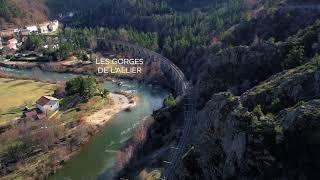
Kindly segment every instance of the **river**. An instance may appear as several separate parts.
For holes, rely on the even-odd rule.
[[[137,95],[139,98],[137,105],[131,112],[121,112],[114,116],[112,120],[108,121],[105,127],[91,139],[90,143],[83,146],[79,154],[71,160],[67,162],[63,168],[49,178],[49,180],[95,180],[100,174],[105,173],[113,166],[117,152],[125,142],[127,140],[132,136],[132,131],[146,116],[151,115],[153,111],[162,107],[163,99],[170,93],[158,86],[146,85],[131,81],[121,80],[123,83],[120,87],[114,83],[107,81],[103,83],[103,87],[112,92],[118,90],[122,90]],[[48,80],[65,81],[78,75],[63,73],[45,72],[38,69],[36,70],[21,70],[5,68],[0,67],[0,70],[3,70],[11,74],[25,76],[32,76],[42,80]]]

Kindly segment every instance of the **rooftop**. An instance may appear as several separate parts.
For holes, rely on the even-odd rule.
[[[50,101],[58,101],[59,99],[49,96],[42,96],[39,100],[38,99],[36,103],[41,106],[47,105],[46,104]]]

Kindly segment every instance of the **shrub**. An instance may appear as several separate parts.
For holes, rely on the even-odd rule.
[[[277,135],[282,135],[283,133],[283,127],[277,125],[277,126],[274,127],[274,133]]]
[[[275,44],[276,40],[274,37],[270,37],[268,40],[268,43],[273,44]]]
[[[258,117],[256,116],[252,116],[252,118],[251,118],[249,123],[251,124],[249,126],[255,130],[261,125],[261,123]]]
[[[231,95],[227,97],[227,102],[231,103],[236,101],[237,100],[236,97],[235,97],[232,95]]]
[[[318,54],[316,54],[312,60],[312,62],[315,66],[319,66],[320,64],[320,55]]]
[[[8,59],[12,60],[16,57],[14,55],[8,54],[7,56],[6,54],[6,59]]]
[[[281,110],[281,102],[279,98],[275,99],[274,99],[271,104],[270,107],[271,112],[279,112],[277,111]]]
[[[170,95],[164,99],[164,103],[163,103],[165,107],[171,107],[176,106],[176,101],[172,95]]]
[[[262,113],[261,105],[257,105],[253,110],[252,113],[259,118],[262,116],[264,116],[263,111]]]
[[[15,142],[11,145],[9,147],[7,151],[6,157],[5,155],[7,161],[12,162],[16,162],[20,160],[25,158],[30,152],[32,147],[27,143],[22,141],[19,141]]]
[[[106,97],[107,97],[110,92],[109,90],[105,89],[103,91],[103,95],[101,96]]]
[[[305,61],[304,58],[304,47],[302,46],[293,46],[290,50],[285,59],[283,63],[282,62],[282,67],[285,69],[290,69],[300,65]]]
[[[42,50],[44,45],[45,45],[46,40],[45,39],[43,36],[35,34],[31,34],[24,43],[23,45],[24,49],[34,51],[34,50],[39,51],[37,50]]]

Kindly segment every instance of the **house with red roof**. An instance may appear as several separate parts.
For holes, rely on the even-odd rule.
[[[46,113],[51,111],[55,111],[59,109],[59,99],[49,96],[43,96],[38,100],[36,102],[36,106],[41,112]]]

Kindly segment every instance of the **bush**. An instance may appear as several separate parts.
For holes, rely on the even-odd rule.
[[[275,99],[274,99],[271,104],[270,108],[271,112],[279,112],[277,111],[281,110],[281,102],[279,98]]]
[[[80,50],[77,55],[79,59],[86,61],[89,60],[87,52],[83,50]]]
[[[170,95],[164,99],[164,103],[163,103],[165,107],[171,107],[176,106],[176,102],[175,98],[171,95]]]
[[[282,127],[278,125],[276,125],[273,130],[275,131],[273,132],[277,135],[283,135],[283,127]]]
[[[319,66],[320,64],[320,54],[316,54],[312,60],[312,62],[315,66]]]
[[[107,95],[111,92],[109,90],[105,89],[103,91],[103,97],[109,96]]]
[[[290,69],[300,65],[305,61],[304,58],[304,47],[302,46],[293,46],[287,55],[283,63],[282,62],[282,67],[285,69]]]
[[[11,145],[9,147],[7,151],[6,157],[5,155],[7,161],[11,162],[15,162],[19,161],[24,158],[27,157],[28,153],[30,153],[32,148],[31,144],[28,142],[19,141],[15,142]]]
[[[254,130],[256,130],[260,127],[261,123],[258,117],[256,116],[252,116],[249,123],[250,123],[250,127]]]
[[[6,59],[8,59],[12,60],[16,57],[14,55],[8,54],[10,55],[6,55]]]
[[[264,116],[263,111],[262,113],[261,105],[257,105],[253,110],[252,113],[259,118],[262,116]]]
[[[276,42],[276,39],[274,37],[270,37],[268,40],[268,43],[273,44],[277,43]]]
[[[43,48],[43,47],[46,43],[45,37],[44,37],[40,35],[35,34],[31,34],[24,43],[23,45],[24,49],[32,51],[33,51],[37,50],[35,51],[42,50]]]

